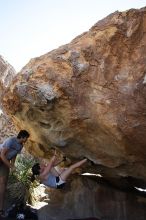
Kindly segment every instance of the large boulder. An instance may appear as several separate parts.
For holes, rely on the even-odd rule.
[[[2,92],[5,88],[7,88],[11,82],[13,78],[16,74],[16,72],[14,68],[0,55],[0,97]]]
[[[0,143],[1,143],[7,138],[10,136],[16,135],[17,133],[17,131],[13,123],[12,124],[12,120],[6,115],[2,113],[0,115]]]
[[[92,167],[93,173],[102,172],[102,177],[124,177],[129,176],[142,179],[146,181],[146,140],[145,136],[146,130],[146,98],[145,94],[146,90],[146,7],[139,10],[134,9],[123,12],[116,12],[95,24],[88,32],[84,33],[76,38],[70,43],[39,57],[30,60],[30,61],[14,79],[9,88],[5,90],[2,102],[4,110],[11,116],[15,124],[20,128],[27,129],[31,134],[31,139],[34,144],[30,151],[40,156],[47,157],[50,148],[55,146],[64,154],[73,161],[85,156],[93,162]]]
[[[82,176],[82,178],[75,176],[74,177],[71,182],[67,184],[65,188],[60,190],[56,189],[49,190],[46,189],[46,194],[48,190],[48,194],[49,197],[46,203],[42,207],[38,209],[39,220],[47,219],[51,220],[55,219],[56,220],[78,219],[87,220],[91,219],[110,220],[146,220],[146,211],[145,207],[146,203],[146,198],[140,196],[133,193],[128,192],[123,192],[108,186],[107,184],[100,184],[93,179]]]
[[[16,72],[14,68],[0,55],[0,143],[1,143],[9,136],[16,134],[16,129],[11,119],[5,114],[1,111],[1,96],[7,87],[9,87],[9,85],[16,74]]]

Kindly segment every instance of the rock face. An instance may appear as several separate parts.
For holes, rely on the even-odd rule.
[[[110,15],[93,26],[88,32],[84,33],[76,38],[69,44],[65,45],[42,56],[31,60],[14,79],[9,88],[5,90],[2,103],[5,110],[12,118],[14,122],[19,128],[26,129],[31,133],[31,140],[36,144],[32,151],[46,158],[50,147],[55,146],[72,161],[81,157],[85,156],[95,163],[92,167],[93,172],[102,172],[102,177],[124,177],[129,176],[142,179],[146,181],[146,140],[145,136],[146,132],[146,63],[146,8],[138,10],[133,9],[123,12],[116,12]]]
[[[0,96],[2,92],[2,91],[9,86],[9,85],[13,78],[16,74],[16,72],[14,68],[0,55]]]
[[[4,91],[9,85],[11,82],[13,78],[16,74],[16,72],[12,66],[0,56],[0,99],[1,101],[1,96]],[[6,116],[8,115],[3,114],[0,108],[0,143],[2,143],[8,136],[16,134],[16,129],[13,124],[11,120]],[[1,104],[0,102],[0,106],[1,108]]]
[[[4,140],[10,136],[16,135],[17,132],[16,129],[13,124],[11,120],[7,116],[2,113],[0,115],[0,142],[1,144]]]
[[[135,195],[131,193],[122,192],[109,187],[107,185],[99,184],[93,180],[85,177],[80,178],[76,176],[70,183],[71,184],[67,183],[66,188],[59,190],[52,190],[48,191],[49,197],[48,201],[48,205],[46,205],[38,210],[39,216],[39,220],[43,220],[47,219],[51,220],[56,219],[56,220],[79,219],[93,219],[95,218],[101,220],[145,220],[146,216],[146,208],[145,210],[146,202],[146,198],[141,197]]]

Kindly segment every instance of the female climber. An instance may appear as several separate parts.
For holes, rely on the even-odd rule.
[[[38,176],[39,181],[43,184],[49,187],[54,188],[60,189],[64,187],[65,184],[67,179],[74,170],[84,164],[87,160],[88,159],[84,159],[78,162],[77,162],[69,167],[61,170],[59,171],[55,169],[55,166],[57,166],[59,162],[56,156],[56,151],[53,157],[52,157],[50,161],[47,165],[43,164],[37,163],[32,167],[32,176],[31,180],[32,182],[34,181],[36,176]]]

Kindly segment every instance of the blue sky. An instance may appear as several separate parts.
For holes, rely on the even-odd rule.
[[[122,11],[132,8],[140,8],[146,6],[146,0],[0,0],[0,53],[18,72],[25,65],[26,65],[31,58],[39,56],[43,54],[64,44],[68,43],[74,38],[83,32],[88,30],[92,26],[99,20],[103,18],[109,14],[117,10]]]

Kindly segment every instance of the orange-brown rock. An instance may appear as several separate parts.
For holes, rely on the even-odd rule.
[[[0,99],[1,101],[1,96],[4,91],[9,85],[11,82],[13,78],[16,74],[16,72],[12,66],[1,56],[0,57]],[[16,129],[13,124],[11,119],[6,115],[1,112],[1,108],[0,109],[0,143],[2,143],[8,136],[16,134]],[[0,102],[0,107],[1,107],[1,103]]]
[[[37,58],[31,59],[30,61],[15,78],[10,87],[5,92],[3,99],[3,107],[8,114],[11,115],[14,122],[19,128],[26,129],[31,133],[31,140],[35,143],[33,151],[39,155],[46,157],[46,153],[52,146],[56,146],[59,150],[69,158],[73,160],[85,156],[94,162],[93,171],[98,172],[102,171],[102,176],[132,176],[146,180],[146,140],[145,136],[146,132],[146,63],[146,8],[138,10],[134,9],[123,12],[116,12],[95,24],[88,32],[84,33],[76,38],[70,43]]]
[[[17,133],[16,129],[13,124],[12,121],[12,120],[2,113],[0,115],[0,142],[1,144],[4,140],[10,136],[16,135]]]

